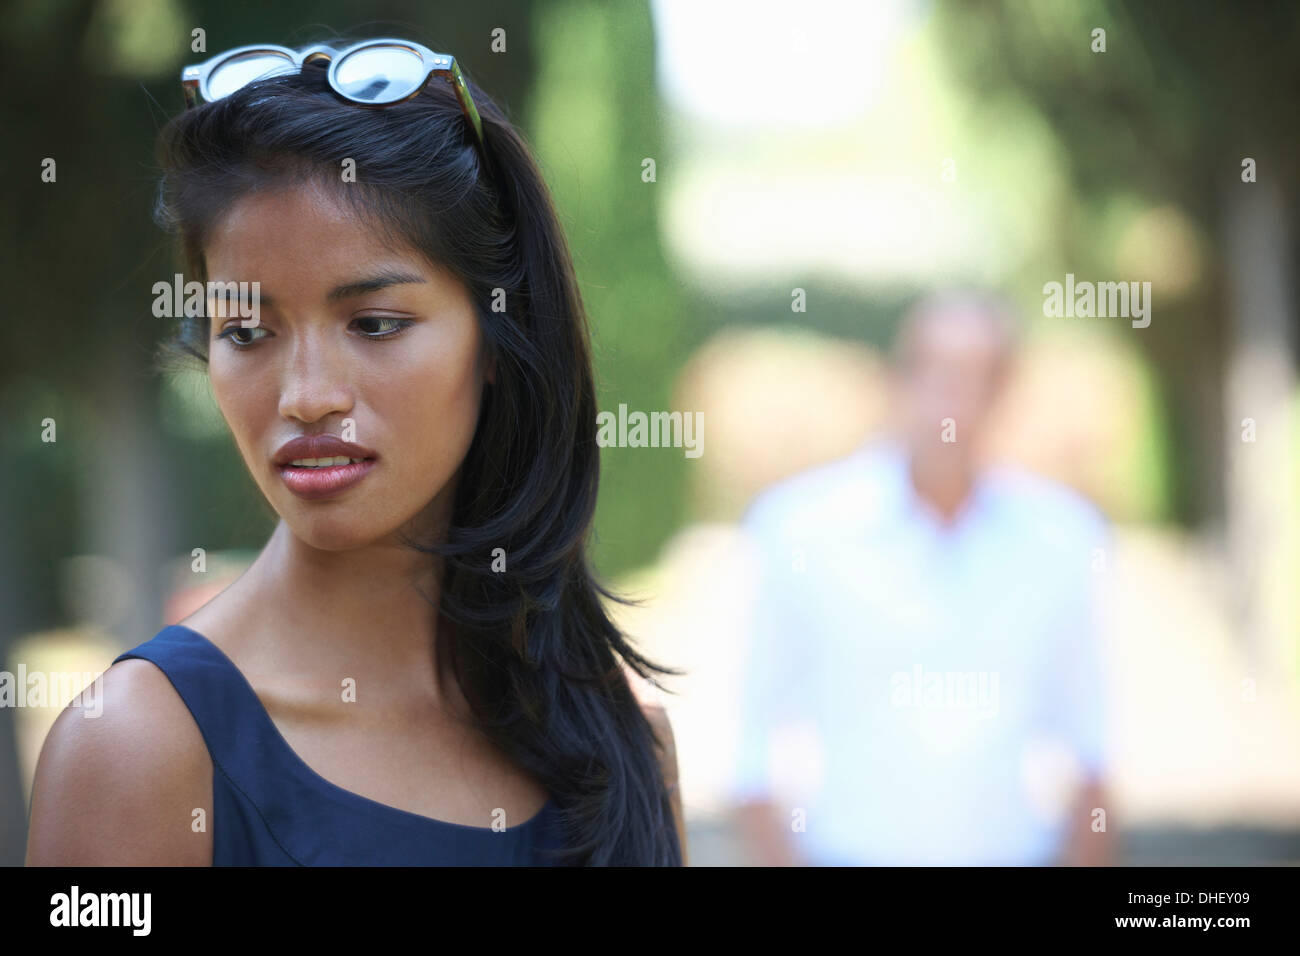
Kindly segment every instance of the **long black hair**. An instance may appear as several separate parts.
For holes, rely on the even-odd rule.
[[[261,80],[176,115],[159,134],[162,173],[154,219],[177,238],[189,278],[208,281],[203,249],[214,225],[235,200],[253,190],[301,185],[308,180],[326,184],[386,235],[408,244],[461,278],[473,297],[481,330],[496,365],[495,383],[485,387],[476,433],[463,463],[449,532],[437,541],[406,541],[443,565],[440,644],[484,734],[546,785],[560,807],[567,846],[564,862],[598,865],[681,865],[682,852],[656,747],[662,747],[624,675],[622,662],[652,681],[650,672],[677,673],[640,656],[611,621],[586,554],[598,487],[597,409],[587,321],[569,250],[545,181],[525,141],[494,102],[466,77],[484,127],[487,164],[475,149],[473,133],[449,87],[438,80],[407,102],[377,109],[352,105],[331,91],[322,68],[309,63],[301,73]],[[185,316],[157,356],[166,367],[207,360],[208,319]],[[345,182],[341,171],[347,158],[355,163],[355,182]]]

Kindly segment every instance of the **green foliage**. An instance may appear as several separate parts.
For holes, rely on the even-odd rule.
[[[674,172],[665,151],[655,84],[653,27],[647,4],[605,4],[579,0],[565,0],[539,9],[536,42],[539,59],[532,111],[535,145],[572,245],[580,284],[591,322],[602,409],[670,410],[670,384],[683,358],[683,298],[661,250],[658,214],[663,184]],[[601,493],[598,507],[594,556],[598,568],[609,577],[649,561],[683,518],[688,463],[679,449],[604,448]],[[655,160],[657,182],[642,181],[644,159]]]

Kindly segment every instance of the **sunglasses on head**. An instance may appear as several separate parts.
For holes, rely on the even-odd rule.
[[[300,71],[309,61],[328,61],[328,83],[337,94],[355,104],[368,107],[383,107],[410,99],[424,89],[430,78],[436,75],[450,84],[473,131],[479,148],[486,160],[486,149],[481,119],[455,58],[410,41],[388,38],[362,41],[339,49],[322,43],[296,51],[283,46],[267,44],[238,47],[219,54],[202,63],[183,67],[181,79],[187,109],[196,105],[198,95],[206,102],[216,101],[253,81]]]

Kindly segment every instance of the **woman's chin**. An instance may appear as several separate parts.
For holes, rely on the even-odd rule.
[[[281,513],[281,518],[299,541],[314,549],[333,552],[353,550],[376,543],[385,537],[385,529],[355,513],[335,516]]]

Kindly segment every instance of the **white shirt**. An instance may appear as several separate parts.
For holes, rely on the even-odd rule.
[[[730,794],[735,801],[774,796],[792,823],[792,838],[806,860],[815,864],[1043,864],[1051,861],[1066,828],[1071,766],[1079,773],[1102,774],[1105,709],[1094,620],[1094,588],[1109,559],[1109,533],[1099,512],[1088,501],[1052,481],[1007,468],[984,472],[953,525],[946,528],[910,484],[905,453],[890,439],[863,446],[853,455],[778,483],[758,497],[744,520],[761,568],[741,701],[740,737]],[[772,765],[777,739],[792,740],[802,766],[784,782]]]

